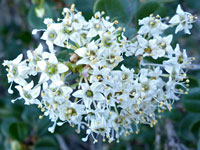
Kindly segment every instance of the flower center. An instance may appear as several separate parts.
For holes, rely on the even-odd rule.
[[[26,92],[25,96],[27,99],[31,99],[31,95],[27,93]]]
[[[115,61],[115,56],[113,55],[112,54],[109,58],[108,56],[106,62],[109,64],[113,64]]]
[[[17,69],[15,67],[12,72],[14,76],[17,75]]]
[[[112,96],[112,94],[110,92],[107,96],[107,99],[110,100]]]
[[[150,49],[152,48],[148,47],[144,49],[144,53],[145,52],[150,54],[152,50]]]
[[[99,132],[105,132],[107,130],[105,128],[102,127],[94,129]]]
[[[74,108],[70,107],[68,109],[67,107],[66,113],[66,117],[69,118],[72,116],[76,116],[77,114],[76,110]]]
[[[118,124],[122,124],[124,119],[122,116],[119,116],[119,117],[115,119],[115,123]]]
[[[93,96],[93,92],[91,90],[87,90],[86,93],[87,97],[92,97]]]
[[[178,63],[181,64],[183,63],[183,55],[180,55],[178,59]]]
[[[122,76],[122,80],[124,80],[128,79],[128,74],[123,74]]]
[[[97,78],[99,82],[103,81],[103,76],[102,75],[98,75]]]
[[[155,21],[150,21],[149,24],[151,27],[155,27],[156,23]]]
[[[63,28],[63,33],[69,34],[73,32],[66,27]]]
[[[110,47],[112,44],[111,39],[107,37],[107,39],[106,37],[103,41],[103,45],[106,47]]]
[[[56,70],[56,65],[50,65],[47,70],[47,71],[50,75],[55,74],[57,69]]]
[[[165,49],[166,48],[166,44],[163,42],[162,42],[159,44],[162,49]]]
[[[48,35],[49,39],[53,41],[54,40],[56,39],[57,35],[55,31],[51,31]]]

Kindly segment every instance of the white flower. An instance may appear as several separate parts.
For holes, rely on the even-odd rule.
[[[58,74],[54,76],[51,79],[52,83],[50,84],[48,88],[46,88],[46,91],[49,91],[49,95],[50,97],[56,99],[54,100],[60,104],[64,103],[62,102],[68,100],[69,100],[70,96],[70,95],[72,92],[73,91],[72,88],[69,87],[65,85],[63,81],[62,81],[60,76]],[[51,97],[50,95],[51,93]]]
[[[67,39],[63,36],[61,35],[63,34],[60,34],[62,26],[62,24],[58,23],[53,23],[51,24],[50,24],[46,31],[43,34],[41,38],[42,39],[46,41],[46,43],[48,46],[51,53],[55,53],[55,52],[53,44],[57,45],[61,47],[64,47],[64,41]]]
[[[91,103],[96,100],[96,101],[100,101],[105,100],[105,97],[99,92],[101,88],[102,84],[98,82],[94,82],[96,83],[92,83],[92,85],[88,85],[87,83],[81,83],[81,90],[77,90],[77,91],[73,93],[73,96],[78,98],[82,98],[85,104],[86,108],[90,108]]]
[[[171,18],[172,19],[168,22],[173,25],[179,25],[176,28],[176,29],[175,33],[179,33],[177,32],[184,30],[185,33],[190,34],[191,34],[189,30],[190,29],[192,28],[192,24],[195,20],[194,21],[194,16],[188,12],[184,12],[181,7],[179,4],[176,11],[177,14]]]
[[[108,80],[109,77],[108,77],[111,70],[109,68],[105,68],[101,69],[95,68],[97,69],[94,69],[91,76],[90,77],[90,83],[97,82],[102,82]]]
[[[50,53],[46,52],[43,51],[43,47],[42,44],[39,44],[39,45],[34,51],[30,50],[27,51],[28,61],[28,66],[30,69],[29,74],[31,75],[35,75],[33,76],[37,75],[37,74],[39,70],[39,68],[37,66],[37,62],[43,60],[44,60],[49,57]]]
[[[55,75],[57,74],[61,74],[67,71],[68,71],[68,67],[65,65],[59,62],[58,61],[54,53],[51,53],[48,59],[49,60],[42,60],[37,62],[37,65],[40,69],[42,73],[39,81],[40,83],[43,82],[44,82],[50,79]]]
[[[154,36],[157,35],[161,34],[162,32],[168,28],[168,25],[163,23],[162,23],[160,19],[156,19],[155,17],[146,17],[141,20],[139,20],[139,25],[142,25],[139,30],[138,33],[139,34],[143,35],[149,33],[149,34]]]
[[[136,56],[144,54],[142,55],[145,56],[151,56],[156,59],[157,57],[156,53],[155,52],[153,56],[153,51],[157,49],[156,40],[154,39],[149,40],[149,41],[144,38],[140,35],[137,36],[138,43],[139,45],[138,44],[138,49],[137,49],[135,54]]]
[[[78,13],[73,16],[73,20],[72,25],[73,29],[77,31],[82,29],[89,24],[87,23],[89,22],[86,22],[85,18],[81,15]]]
[[[93,41],[89,43],[87,47],[82,47],[76,50],[75,53],[81,57],[82,57],[77,63],[77,65],[82,64],[90,64],[92,66],[95,64],[98,58],[97,57],[97,53],[98,47],[95,43],[94,41]]]
[[[126,49],[125,54],[127,57],[130,56],[134,55],[137,50],[138,46],[138,41],[131,41],[131,42],[126,44]]]
[[[62,104],[59,108],[59,117],[62,121],[66,121],[66,120],[70,122],[73,122],[75,124],[80,124],[82,117],[83,114],[85,114],[85,110],[84,112],[85,107],[84,105],[75,103],[74,102],[66,101],[64,101],[66,102]]]
[[[155,69],[150,71],[149,74],[149,76],[159,78],[159,76],[161,76],[163,72],[162,71],[160,68],[161,67],[156,67]]]
[[[99,31],[102,31],[103,26],[99,19],[93,18],[92,17],[89,21],[89,25],[88,23],[90,29],[89,30],[87,36],[89,38],[91,38],[97,36]]]
[[[3,62],[3,66],[7,66],[8,67],[7,70],[8,74],[7,75],[8,79],[8,83],[11,83],[11,85],[9,89],[8,90],[9,93],[11,94],[14,92],[11,90],[12,82],[14,82],[20,85],[25,85],[27,83],[25,79],[28,78],[29,67],[28,69],[27,64],[25,60],[23,62],[22,59],[23,55],[21,54],[19,55],[18,56],[18,57],[11,61],[6,60]]]
[[[191,63],[191,59],[187,57],[186,50],[183,50],[183,52],[180,51],[180,47],[177,43],[175,50],[174,49],[174,54],[175,56],[170,58],[169,60],[163,62],[163,63],[165,66],[165,70],[169,73],[171,74],[175,68],[176,71],[177,70],[178,73],[180,69],[183,69],[189,67]]]
[[[28,84],[23,86],[23,87],[19,85],[14,87],[19,91],[21,97],[19,98],[23,98],[25,100],[25,104],[27,105],[34,104],[40,105],[40,101],[36,98],[39,96],[41,88],[41,86],[32,87],[35,85],[33,85],[33,81],[32,81]],[[16,100],[12,101],[12,102],[16,102],[14,101]]]
[[[114,68],[123,60],[122,53],[120,50],[116,51],[115,49],[104,49],[104,47],[102,52],[101,53],[101,57],[100,55],[101,60],[99,61],[98,66],[102,67],[106,67],[112,69]]]
[[[131,83],[132,79],[133,81],[134,69],[130,69],[126,68],[123,64],[121,67],[122,72],[121,76],[121,80],[124,81]]]
[[[178,100],[179,98],[176,94],[176,92],[175,94],[177,82],[172,79],[172,77],[170,77],[168,81],[168,83],[167,81],[165,88],[166,86],[166,94],[165,95],[167,99],[169,99]]]
[[[103,135],[107,132],[109,132],[110,128],[109,130],[109,126],[107,122],[104,117],[105,116],[100,117],[102,116],[97,116],[96,118],[91,120],[91,122],[90,129],[94,132],[98,134],[102,134]]]
[[[165,37],[157,36],[155,36],[156,41],[157,49],[155,51],[159,53],[157,56],[160,57],[162,57],[166,54],[170,56],[173,54],[173,49],[171,45],[171,40],[172,42],[173,36],[171,35],[169,35]]]

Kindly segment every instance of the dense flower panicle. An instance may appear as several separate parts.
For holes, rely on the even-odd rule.
[[[104,12],[98,12],[87,22],[79,11],[72,5],[70,9],[64,8],[63,12],[64,18],[55,23],[50,17],[43,21],[47,25],[47,29],[33,30],[33,35],[42,30],[43,32],[41,39],[45,40],[50,52],[44,51],[41,44],[34,50],[27,50],[27,59],[22,61],[22,54],[12,61],[5,60],[3,65],[8,67],[8,81],[11,85],[8,92],[12,93],[11,87],[13,82],[19,84],[14,87],[19,91],[20,97],[11,101],[14,102],[19,99],[23,98],[26,105],[37,104],[41,110],[54,124],[49,129],[50,132],[54,132],[56,125],[60,126],[67,122],[72,126],[77,126],[77,133],[86,128],[86,137],[82,139],[86,142],[90,134],[94,139],[94,143],[97,142],[96,136],[101,135],[104,142],[106,138],[110,142],[123,136],[134,132],[139,133],[139,124],[149,124],[152,128],[157,122],[158,116],[156,112],[160,113],[166,110],[171,110],[174,100],[178,100],[180,94],[185,94],[189,91],[187,87],[189,82],[187,78],[186,71],[189,67],[193,58],[188,57],[185,50],[181,51],[178,43],[175,49],[170,45],[173,39],[173,35],[166,35],[162,33],[173,25],[178,25],[176,32],[183,30],[188,33],[195,18],[189,13],[183,11],[179,5],[177,9],[177,14],[169,21],[170,25],[161,17],[151,15],[139,21],[140,28],[137,35],[133,39],[129,40],[125,37],[121,27],[116,28],[117,21],[111,22],[108,17],[104,17]],[[65,60],[65,62],[60,62],[56,55],[55,46],[61,47],[75,51],[69,60]],[[128,57],[135,56],[138,60],[138,68],[129,68],[123,64],[124,55]],[[78,80],[68,82],[67,78],[75,72],[79,74]],[[156,59],[163,58],[162,63],[150,63],[147,58]],[[29,76],[40,76],[37,84],[30,80]]]

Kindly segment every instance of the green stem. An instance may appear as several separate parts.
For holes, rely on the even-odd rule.
[[[119,116],[119,113],[117,109],[116,104],[114,106],[115,111]]]
[[[79,48],[74,45],[68,42],[65,42],[65,44],[70,45],[70,49],[75,50]]]
[[[77,87],[79,84],[80,83],[75,83],[69,86],[72,88]]]
[[[40,0],[39,8],[42,8],[44,4],[45,0]]]

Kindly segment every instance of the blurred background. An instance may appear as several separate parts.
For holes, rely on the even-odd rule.
[[[141,126],[141,131],[139,135],[134,134],[127,136],[121,137],[120,142],[106,143],[100,142],[94,145],[92,139],[87,142],[82,142],[81,138],[85,136],[84,132],[77,134],[74,129],[66,124],[61,127],[57,127],[54,134],[48,133],[48,127],[53,124],[47,118],[39,119],[40,111],[36,106],[24,106],[23,100],[19,101],[12,105],[11,99],[18,97],[18,92],[14,92],[13,96],[7,93],[8,85],[5,68],[1,65],[0,66],[0,150],[102,150],[166,150],[182,150],[186,149],[191,150],[200,150],[200,89],[199,85],[200,77],[200,49],[199,45],[200,39],[200,24],[199,22],[194,25],[191,37],[182,33],[175,35],[173,45],[179,42],[182,48],[186,48],[189,56],[196,56],[194,63],[196,67],[188,72],[190,79],[190,91],[188,95],[183,95],[180,101],[174,103],[172,112],[165,112],[161,114],[159,122],[155,127],[151,128],[145,125]],[[33,28],[45,28],[43,21],[45,17],[57,18],[61,17],[61,12],[64,7],[70,7],[71,3],[75,3],[77,9],[82,12],[86,19],[90,19],[94,11],[103,10],[113,19],[119,20],[119,25],[126,28],[126,35],[130,38],[134,36],[138,28],[137,20],[146,16],[152,13],[161,15],[162,17],[171,16],[175,13],[177,5],[181,4],[184,10],[200,16],[200,0],[0,0],[0,65],[5,59],[7,60],[14,59],[18,54],[23,53],[30,49],[35,49],[39,43],[44,43],[40,39],[40,35],[33,36],[31,33]],[[65,59],[69,56],[60,50],[57,57],[61,57]],[[166,32],[174,33],[174,29]]]

